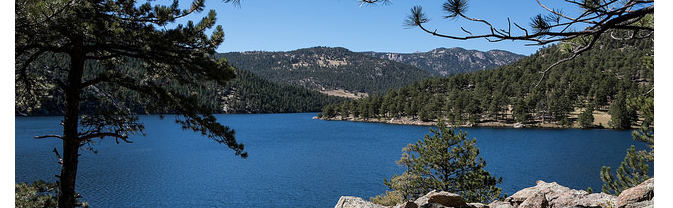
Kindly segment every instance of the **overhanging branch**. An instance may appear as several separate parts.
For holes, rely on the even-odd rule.
[[[117,143],[120,144],[119,140],[121,140],[127,143],[133,143],[133,141],[129,141],[128,139],[128,135],[120,134],[116,132],[99,132],[97,133],[93,133],[84,135],[79,137],[80,143],[83,144],[87,141],[92,140],[90,139],[98,138],[111,137],[115,138]]]
[[[61,135],[57,135],[51,134],[49,135],[36,136],[33,138],[37,139],[52,138],[64,139],[63,138]]]

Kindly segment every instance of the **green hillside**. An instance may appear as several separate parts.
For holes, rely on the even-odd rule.
[[[410,84],[417,80],[430,77],[429,73],[412,66],[385,59],[376,58],[368,55],[350,51],[344,48],[315,47],[286,52],[263,52],[259,51],[247,52],[237,52],[218,54],[218,57],[225,57],[234,67],[249,70],[261,77],[272,81],[305,87],[312,90],[325,91],[342,90],[353,93],[369,93],[384,92],[388,90]]]
[[[193,96],[198,102],[210,107],[214,113],[283,113],[306,112],[318,112],[325,105],[345,101],[345,98],[330,96],[297,86],[272,82],[261,78],[246,70],[235,69],[237,77],[233,80],[223,89],[213,87],[197,88],[174,83],[166,82],[165,85],[171,88],[173,87],[183,95]],[[89,88],[82,93],[88,94],[103,93],[117,101],[119,106],[113,108],[125,108],[138,114],[170,113],[173,111],[162,106],[152,105],[153,100],[142,99],[135,93],[125,89],[106,89],[106,85],[93,88]],[[53,93],[56,98],[42,103],[38,106],[31,106],[31,112],[15,110],[15,115],[63,115],[64,104],[64,95],[55,88]],[[128,57],[118,68],[124,70],[134,71],[129,73],[138,76],[144,76],[142,63]],[[90,100],[83,103],[82,112],[96,108],[111,108],[96,100]],[[53,57],[48,60],[41,60],[41,62],[50,63],[54,67],[67,64],[67,60]],[[91,74],[101,73],[104,67],[94,62],[87,63]]]
[[[228,85],[222,92],[222,111],[226,113],[286,113],[309,112],[318,112],[326,105],[345,101],[345,98],[331,96],[297,86],[286,84],[271,82],[260,77],[247,70],[240,70],[236,70],[237,78]]]
[[[560,126],[578,125],[580,112],[586,111],[585,115],[608,113],[613,116],[609,123],[601,123],[604,127],[627,128],[637,121],[635,110],[626,105],[627,98],[638,96],[653,96],[653,92],[648,93],[654,86],[654,73],[650,58],[653,53],[653,40],[641,40],[617,41],[609,38],[604,38],[591,50],[572,60],[561,64],[547,72],[545,77],[541,81],[542,71],[562,57],[567,57],[556,44],[542,49],[533,55],[522,59],[514,63],[491,70],[484,70],[466,74],[457,74],[447,77],[426,79],[397,89],[388,91],[385,95],[373,96],[329,106],[323,109],[322,116],[326,119],[363,120],[387,122],[391,120],[434,121],[439,118],[443,118],[454,124],[482,125],[491,122],[503,124],[512,124],[516,122],[537,126],[552,124]]]

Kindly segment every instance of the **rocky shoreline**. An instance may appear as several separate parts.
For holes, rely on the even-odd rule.
[[[502,201],[495,201],[489,204],[475,203],[466,203],[459,195],[442,191],[433,191],[414,201],[396,205],[392,208],[438,208],[449,207],[472,208],[558,208],[562,207],[595,208],[654,208],[654,177],[634,187],[623,191],[619,196],[615,196],[603,193],[589,193],[583,190],[575,190],[560,185],[555,182],[548,183],[543,181],[538,181],[536,186],[523,189],[508,197]],[[348,196],[342,196],[334,207],[337,208],[390,208],[392,207],[383,206],[370,202],[358,197]]]
[[[317,119],[329,121],[343,121],[360,122],[377,123],[381,123],[403,125],[433,126],[435,126],[437,122],[435,121],[424,121],[417,119],[413,119],[404,117],[400,118],[395,118],[379,119],[375,118],[365,119],[349,117],[347,118],[343,118],[340,116],[333,118],[320,118],[316,116],[314,119]],[[533,123],[529,124],[515,123],[507,123],[495,121],[483,121],[485,122],[471,123],[459,125],[455,125],[454,127],[466,128],[473,127],[480,127],[503,128],[553,128],[557,129],[562,128],[580,128],[573,126],[569,127],[556,124],[548,123]]]

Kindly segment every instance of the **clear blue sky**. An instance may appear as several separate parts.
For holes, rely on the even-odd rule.
[[[459,20],[444,19],[441,7],[445,1],[426,1],[394,0],[388,5],[362,5],[354,0],[241,0],[240,7],[217,0],[206,0],[208,8],[216,10],[218,14],[218,24],[222,25],[225,31],[225,42],[218,48],[218,52],[247,51],[257,50],[266,51],[286,51],[317,46],[344,47],[356,52],[367,51],[410,53],[417,51],[425,52],[440,47],[459,47],[484,51],[498,49],[526,55],[530,55],[540,48],[539,46],[524,46],[531,42],[515,41],[507,41],[492,43],[483,39],[475,40],[451,40],[430,35],[417,28],[404,28],[403,22],[412,7],[420,4],[431,20],[426,26],[442,33],[449,33],[462,36],[461,26],[476,33],[485,29],[485,25]],[[471,17],[488,20],[500,28],[507,28],[507,18],[527,28],[530,18],[546,11],[533,0],[471,0],[468,13]],[[541,0],[543,4],[552,4],[558,0]],[[572,12],[577,8],[567,7],[564,12]],[[205,12],[194,16],[204,16]]]

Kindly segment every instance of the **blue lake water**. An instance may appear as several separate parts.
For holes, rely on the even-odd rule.
[[[218,115],[219,121],[235,129],[238,141],[244,143],[249,156],[246,160],[238,158],[226,147],[190,131],[182,131],[169,115],[163,121],[157,116],[141,116],[141,121],[145,122],[147,137],[135,136],[131,144],[123,143],[117,144],[114,139],[105,139],[92,146],[99,153],[83,150],[78,171],[77,190],[92,207],[333,207],[341,196],[346,195],[367,198],[386,192],[382,180],[405,170],[394,163],[400,158],[402,148],[429,133],[430,127],[314,120],[315,113],[296,114]],[[602,184],[599,174],[602,165],[612,166],[614,170],[623,159],[627,148],[633,145],[643,150],[644,144],[632,140],[630,131],[561,129],[464,128],[470,138],[476,138],[481,155],[487,162],[486,169],[496,176],[504,179],[500,186],[509,195],[523,188],[534,186],[537,180],[555,182],[574,189],[584,189],[590,187],[599,192]],[[60,169],[53,148],[61,149],[61,140],[52,138],[32,139],[35,135],[60,134],[62,130],[60,125],[61,117],[15,117],[15,182],[31,182],[37,180],[55,181]]]

